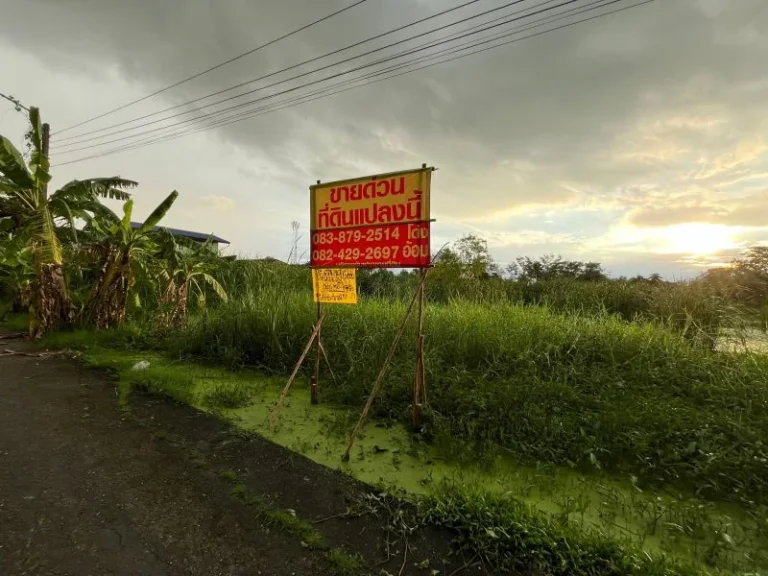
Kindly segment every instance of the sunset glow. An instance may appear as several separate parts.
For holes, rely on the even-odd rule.
[[[659,230],[660,239],[665,246],[665,251],[672,253],[680,253],[702,255],[712,254],[720,251],[736,248],[737,244],[733,241],[729,227],[724,225],[700,223],[684,223]]]

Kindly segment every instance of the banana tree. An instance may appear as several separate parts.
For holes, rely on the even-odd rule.
[[[85,323],[100,329],[121,325],[125,318],[130,291],[134,285],[136,269],[146,268],[159,249],[153,238],[153,229],[168,212],[178,196],[174,190],[150,215],[140,227],[134,229],[131,224],[133,201],[129,200],[123,205],[123,218],[119,218],[113,213],[92,222],[90,228],[102,237],[98,243],[91,246],[91,250],[97,254],[101,263],[100,271],[85,308],[84,315]]]
[[[10,298],[14,313],[29,309],[31,303],[32,285],[35,278],[35,269],[33,256],[23,237],[8,235],[0,241],[0,293]]]
[[[76,234],[75,218],[88,218],[103,210],[97,198],[102,197],[126,200],[130,195],[123,189],[135,186],[135,182],[114,178],[72,181],[48,197],[45,189],[51,179],[49,159],[43,152],[42,131],[39,109],[32,107],[29,114],[30,126],[28,137],[31,149],[29,161],[25,162],[21,154],[6,137],[0,136],[0,222],[10,222],[10,232],[23,237],[34,258],[36,278],[32,284],[30,335],[36,337],[48,330],[58,319],[71,319],[71,310],[63,270],[63,255],[61,234],[66,230],[67,239]],[[56,222],[68,225],[59,227]]]
[[[190,301],[194,301],[199,308],[206,306],[206,292],[210,291],[223,301],[228,301],[228,295],[220,283],[213,275],[221,261],[220,257],[211,251],[207,243],[202,245],[183,238],[178,238],[168,231],[162,230],[158,235],[161,248],[158,256],[166,266],[160,277],[165,284],[159,301],[160,311],[158,318],[160,325],[166,328],[175,328],[184,324],[187,320]]]

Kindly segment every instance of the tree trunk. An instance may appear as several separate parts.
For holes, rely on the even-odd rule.
[[[97,281],[94,285],[85,312],[85,321],[97,329],[105,329],[115,326],[120,326],[125,319],[129,286],[131,278],[130,273],[130,259],[128,255],[118,251],[109,254],[107,258]]]
[[[160,325],[164,328],[176,328],[180,327],[186,322],[188,311],[187,305],[188,297],[188,283],[177,284],[172,277],[165,291],[159,300],[160,307],[162,311],[159,316]]]
[[[71,321],[71,308],[67,293],[62,264],[44,263],[39,266],[37,279],[32,284],[31,304],[30,309],[31,314],[30,335],[33,339],[38,338],[51,329],[60,320]]]

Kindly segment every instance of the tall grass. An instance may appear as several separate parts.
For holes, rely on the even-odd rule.
[[[649,482],[677,482],[711,495],[768,501],[768,362],[763,356],[726,356],[695,345],[657,322],[626,322],[617,316],[593,313],[560,314],[546,306],[535,307],[504,303],[486,304],[458,300],[446,305],[430,305],[427,314],[428,397],[434,432],[478,449],[499,446],[527,462],[549,462],[577,467],[597,467],[634,474]],[[286,268],[286,274],[273,274],[265,268],[236,294],[230,289],[230,302],[192,321],[186,330],[167,342],[172,352],[233,366],[257,366],[284,374],[293,366],[309,336],[315,313],[308,290],[296,290],[306,278],[306,270]],[[323,378],[324,392],[340,403],[356,406],[364,402],[406,307],[400,300],[365,299],[357,306],[329,308],[323,331],[324,342],[339,382]],[[382,416],[405,419],[409,406],[415,351],[412,345],[402,345],[396,356],[375,410]],[[415,342],[415,325],[410,324],[405,342]]]
[[[531,306],[545,306],[555,311],[599,316],[614,315],[628,322],[651,321],[662,324],[685,337],[690,342],[713,349],[723,327],[739,316],[734,307],[717,287],[699,280],[679,282],[617,280],[583,281],[566,278],[549,279],[536,282],[516,281],[495,277],[484,279],[454,277],[439,273],[431,275],[426,287],[428,300],[432,303],[448,304],[457,300],[488,304],[510,303]],[[238,294],[264,286],[299,292],[310,292],[310,272],[307,268],[266,261],[230,261],[223,263],[220,275],[223,283],[231,293]],[[382,271],[369,272],[364,270],[359,272],[358,287],[362,295],[391,300],[409,299],[419,279],[413,274],[391,275]]]
[[[697,281],[669,283],[665,282],[642,282],[619,280],[607,280],[595,282],[587,282],[568,279],[555,279],[529,284],[507,281],[507,293],[509,301],[532,305],[546,305],[557,311],[593,314],[614,314],[626,321],[656,321],[681,334],[691,342],[713,348],[720,329],[729,320],[733,313],[731,306],[707,284]]]

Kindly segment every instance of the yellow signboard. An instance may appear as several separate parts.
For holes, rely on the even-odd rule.
[[[327,269],[312,269],[313,289],[315,302],[330,304],[357,304],[356,271],[354,268],[331,268]]]
[[[430,188],[432,167],[372,176],[348,180],[318,184],[311,187],[311,230],[316,231],[343,228],[362,227],[425,222],[430,219]]]

